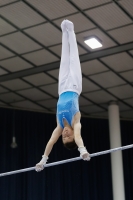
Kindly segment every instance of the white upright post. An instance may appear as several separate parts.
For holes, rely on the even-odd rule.
[[[120,150],[119,152],[115,152],[111,154],[111,163],[112,175],[113,193],[113,200],[125,200],[125,192],[124,183],[123,168],[122,153]],[[109,117],[109,121],[110,139],[110,145],[111,149],[114,148],[122,146],[121,143],[121,139],[120,124],[119,111],[119,107],[117,102],[111,102],[109,105],[108,111]]]

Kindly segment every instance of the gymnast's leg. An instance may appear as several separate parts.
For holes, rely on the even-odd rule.
[[[74,26],[72,22],[68,20],[66,20],[66,25],[68,32],[69,38],[70,54],[70,69],[72,85],[70,86],[77,90],[79,95],[80,95],[80,94],[82,90],[82,78],[81,67],[79,57],[78,49],[77,45],[76,38],[74,31]]]
[[[69,64],[70,61],[69,56],[69,48],[68,37],[68,33],[66,27],[66,20],[65,20],[61,23],[62,35],[62,47],[61,60],[59,74],[59,82],[58,91],[59,95],[63,92],[65,88],[65,84],[70,71]]]

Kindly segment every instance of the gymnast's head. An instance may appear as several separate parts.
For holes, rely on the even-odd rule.
[[[65,147],[70,150],[78,149],[77,148],[77,146],[74,139],[74,132],[72,128],[70,127],[64,127],[62,134],[62,140],[64,147]]]

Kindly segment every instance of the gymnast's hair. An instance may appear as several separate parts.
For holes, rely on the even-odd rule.
[[[70,142],[63,144],[64,146],[65,147],[69,150],[73,150],[78,148],[78,147],[74,140],[71,142]]]

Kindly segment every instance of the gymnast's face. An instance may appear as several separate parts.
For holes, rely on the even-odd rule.
[[[74,139],[74,134],[73,130],[69,127],[65,127],[63,130],[62,135],[62,140],[64,144],[67,143],[72,142]]]

